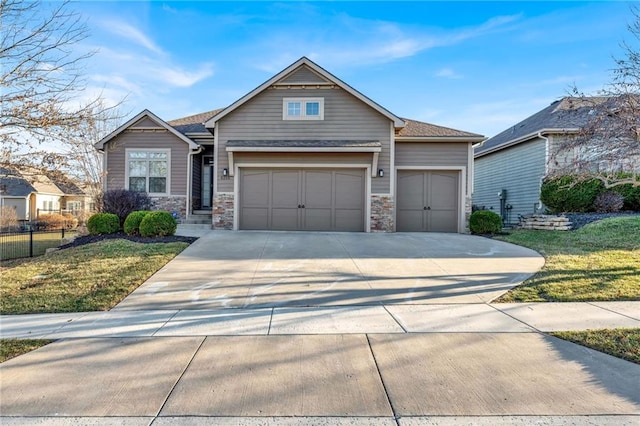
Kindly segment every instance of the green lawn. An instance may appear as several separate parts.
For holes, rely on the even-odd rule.
[[[170,260],[187,247],[188,243],[137,243],[126,240],[116,239],[61,250],[46,256],[29,259],[20,259],[3,262],[1,267],[2,279],[0,283],[0,314],[70,312],[108,310],[118,303]]]
[[[605,219],[585,226],[575,231],[555,231],[513,230],[510,234],[496,237],[501,240],[527,247],[537,251],[545,257],[546,263],[542,270],[519,286],[509,291],[494,302],[538,302],[607,301],[640,300],[640,216]]]
[[[640,327],[633,329],[615,329],[595,330],[579,331],[557,332],[550,334],[560,338],[566,340],[609,354],[635,363],[640,364]]]
[[[0,260],[4,261],[11,259],[29,257],[29,244],[30,237],[29,232],[17,235],[0,235]],[[46,231],[44,232],[34,232],[33,251],[33,256],[42,256],[46,251],[46,249],[56,247],[60,245],[62,238],[62,231]],[[74,230],[65,230],[65,238],[72,237],[78,233]]]

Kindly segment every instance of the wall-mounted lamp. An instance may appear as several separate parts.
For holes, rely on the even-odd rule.
[[[223,168],[222,172],[222,176],[225,177],[229,176],[228,175],[228,170],[227,168]]]
[[[378,169],[378,177],[382,177],[380,178],[384,177],[384,170],[382,169]]]

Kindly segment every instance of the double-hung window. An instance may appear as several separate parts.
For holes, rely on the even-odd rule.
[[[168,195],[168,190],[170,155],[168,150],[127,150],[127,182],[129,190],[140,192],[144,192],[155,195]]]
[[[283,120],[324,120],[324,98],[283,98]]]

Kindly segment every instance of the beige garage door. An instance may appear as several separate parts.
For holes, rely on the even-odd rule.
[[[402,232],[458,232],[459,203],[458,201],[459,171],[426,171],[398,170],[396,230]]]
[[[239,228],[247,230],[303,230],[326,231],[364,231],[364,211],[365,177],[364,170],[354,169],[257,169],[247,168],[240,171],[240,185]]]

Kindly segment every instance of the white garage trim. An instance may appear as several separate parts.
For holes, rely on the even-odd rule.
[[[398,170],[434,171],[458,171],[460,174],[458,185],[459,196],[458,205],[458,233],[463,233],[465,229],[465,207],[466,205],[465,200],[467,181],[467,166],[396,166],[394,172],[395,181],[398,182],[397,176]],[[394,208],[394,232],[396,231],[397,217],[397,199],[396,202],[396,208]],[[397,187],[395,192],[397,195]]]
[[[365,178],[364,211],[365,216],[364,220],[365,232],[370,232],[371,198],[371,165],[367,164],[346,164],[342,163],[338,164],[330,163],[305,163],[305,165],[289,163],[238,163],[236,162],[234,166],[234,173],[236,177],[234,180],[234,210],[233,231],[239,231],[239,185],[240,180],[238,177],[241,168],[282,169],[282,168],[301,169],[319,169],[323,168],[330,169],[365,169]]]

